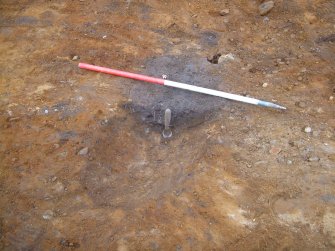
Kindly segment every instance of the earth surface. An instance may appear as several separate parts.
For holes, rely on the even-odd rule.
[[[0,250],[7,250],[316,250],[335,250],[335,0],[276,0],[272,9],[266,15],[260,15],[259,6],[263,1],[250,0],[176,0],[164,1],[152,0],[136,1],[96,0],[50,1],[2,0],[0,4],[0,73]],[[213,97],[79,69],[79,61],[159,77],[166,75],[167,79],[275,102],[288,108],[284,111],[274,110]],[[162,137],[164,112],[168,107],[172,112],[171,128],[173,136],[167,139]]]

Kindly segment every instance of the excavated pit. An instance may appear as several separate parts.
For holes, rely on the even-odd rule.
[[[134,87],[130,90],[130,95],[132,102],[125,105],[125,108],[130,110],[136,114],[143,122],[155,125],[162,125],[164,122],[164,113],[165,109],[170,108],[172,112],[172,118],[171,125],[174,126],[189,128],[202,123],[212,117],[226,104],[225,100],[221,98],[169,87],[155,86],[148,84],[140,84],[134,81]],[[145,71],[148,75],[160,77],[165,74],[169,80],[180,82],[213,89],[217,89],[219,83],[224,81],[219,75],[216,67],[208,63],[205,58],[197,57],[173,56],[155,57],[147,61]]]

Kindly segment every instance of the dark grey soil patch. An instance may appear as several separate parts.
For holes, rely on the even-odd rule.
[[[157,86],[145,83],[139,83],[137,80],[130,92],[130,96],[133,101],[125,107],[139,115],[142,121],[159,125],[163,124],[163,115],[165,109],[170,108],[172,112],[172,125],[178,125],[194,126],[204,121],[210,117],[215,115],[215,112],[225,105],[225,100],[220,98],[169,87]],[[198,57],[172,56],[165,56],[151,59],[147,62],[146,66],[145,73],[152,76],[161,77],[164,73],[169,80],[215,89],[222,80],[217,73],[217,67],[207,63],[207,59]]]

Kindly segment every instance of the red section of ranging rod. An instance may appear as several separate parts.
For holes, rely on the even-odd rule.
[[[143,75],[139,74],[136,74],[118,70],[102,67],[88,64],[84,63],[79,63],[79,68],[105,73],[122,77],[124,77],[139,80],[161,85],[164,85],[164,79],[156,78]]]

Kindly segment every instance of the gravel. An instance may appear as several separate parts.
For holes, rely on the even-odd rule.
[[[52,219],[54,215],[53,211],[49,210],[47,210],[43,213],[42,217],[43,219],[48,220]]]
[[[316,156],[311,156],[313,157],[309,157],[308,160],[310,162],[316,162],[320,160],[320,158]]]
[[[86,148],[82,148],[78,153],[78,155],[87,155],[88,153],[88,147],[84,147]]]
[[[296,106],[298,106],[300,108],[306,108],[307,106],[306,102],[302,101],[298,101],[300,102],[296,102]]]
[[[304,130],[304,132],[309,133],[313,132],[312,131],[312,128],[310,127],[305,127]]]
[[[220,11],[220,15],[223,16],[228,15],[230,11],[229,9],[224,9]]]
[[[260,15],[265,15],[269,13],[273,8],[274,6],[274,2],[272,1],[268,1],[266,2],[265,2],[259,5],[259,11]]]

